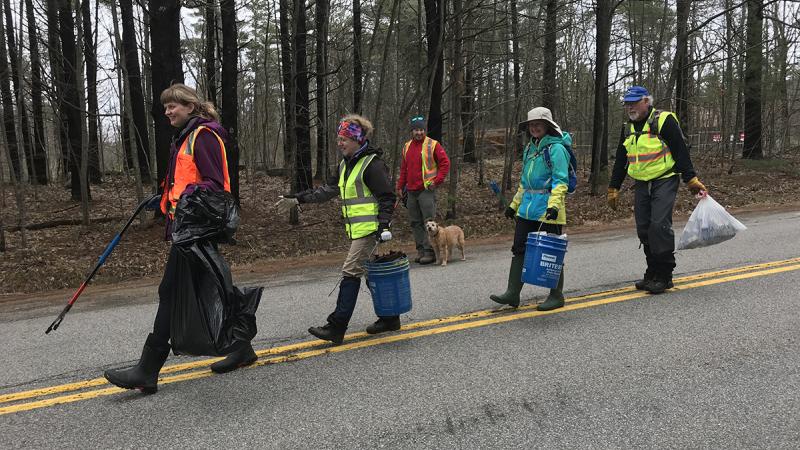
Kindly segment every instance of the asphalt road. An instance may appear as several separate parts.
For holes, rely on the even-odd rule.
[[[536,313],[530,306],[514,311],[496,308],[487,295],[504,290],[510,253],[507,246],[467,247],[467,262],[455,261],[446,267],[411,267],[414,310],[402,317],[405,328],[399,332],[368,338],[360,332],[374,320],[369,294],[363,290],[349,331],[356,334],[339,347],[318,344],[305,332],[308,326],[321,324],[334,305],[338,266],[320,267],[276,275],[247,283],[267,286],[258,314],[259,332],[253,346],[262,353],[258,366],[223,375],[209,375],[205,358],[171,357],[158,394],[146,396],[134,391],[118,392],[97,379],[105,368],[126,366],[137,359],[156,308],[154,287],[146,286],[120,291],[105,290],[76,305],[58,331],[46,336],[43,331],[61,308],[48,302],[34,307],[0,304],[0,365],[0,448],[198,448],[247,446],[257,448],[626,448],[637,447],[800,448],[800,303],[797,296],[800,267],[800,212],[742,217],[749,229],[730,241],[712,247],[679,252],[675,289],[658,297],[635,292],[630,284],[642,274],[643,258],[632,229],[572,236],[566,258],[567,307],[549,314]],[[526,286],[522,294],[529,304],[547,294],[544,288]]]

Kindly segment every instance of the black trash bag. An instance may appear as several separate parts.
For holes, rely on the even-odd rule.
[[[172,244],[187,245],[200,240],[208,240],[218,243],[235,244],[234,234],[238,228],[240,220],[239,210],[234,198],[230,193],[225,191],[213,192],[201,188],[195,190],[192,194],[181,197],[177,204],[172,229]]]
[[[223,356],[237,350],[253,339],[257,332],[255,313],[259,305],[263,287],[240,289],[233,285],[229,267],[218,251],[215,244],[208,241],[197,241],[187,246],[174,246],[177,253],[175,260],[175,276],[170,290],[172,307],[171,322],[171,343],[174,353],[201,356]]]

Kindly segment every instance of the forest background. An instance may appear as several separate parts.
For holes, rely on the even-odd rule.
[[[671,0],[350,0],[138,0],[0,0],[0,252],[0,294],[76,287],[139,201],[154,191],[164,175],[172,132],[157,98],[171,82],[187,82],[217,106],[233,140],[228,156],[234,193],[241,202],[243,219],[237,245],[224,249],[236,272],[278,267],[291,256],[310,263],[347,248],[337,202],[309,206],[282,217],[272,206],[278,195],[307,188],[326,178],[338,163],[334,140],[337,119],[349,111],[367,115],[377,126],[374,138],[395,178],[410,116],[425,114],[431,136],[442,141],[453,163],[447,185],[438,191],[439,220],[464,226],[468,240],[506,239],[514,224],[504,218],[488,182],[496,179],[509,197],[515,188],[523,139],[515,126],[533,106],[546,105],[573,138],[579,162],[580,189],[568,199],[569,230],[593,230],[631,222],[631,191],[623,193],[624,209],[614,213],[605,206],[605,190],[623,119],[620,98],[626,87],[637,84],[649,87],[658,108],[675,111],[692,145],[692,157],[699,174],[719,202],[738,209],[796,208],[800,189],[799,74],[800,3],[795,1]],[[159,275],[167,253],[159,218],[147,217],[132,228],[94,281],[106,283]],[[411,242],[405,209],[399,208],[393,227],[400,247]],[[683,215],[690,213],[695,201],[682,189],[676,210]]]

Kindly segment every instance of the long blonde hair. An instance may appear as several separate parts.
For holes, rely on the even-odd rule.
[[[162,104],[173,102],[187,106],[192,105],[194,109],[191,115],[201,117],[219,122],[220,117],[215,108],[211,102],[201,100],[195,89],[180,83],[175,83],[166,88],[160,95],[160,100]]]

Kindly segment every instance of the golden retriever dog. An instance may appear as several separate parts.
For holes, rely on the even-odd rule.
[[[465,249],[465,243],[464,232],[460,227],[453,225],[445,227],[440,227],[434,220],[427,220],[425,226],[428,236],[436,256],[436,262],[441,264],[442,266],[446,266],[453,247],[458,247],[461,252],[461,261],[466,260],[464,251]]]

